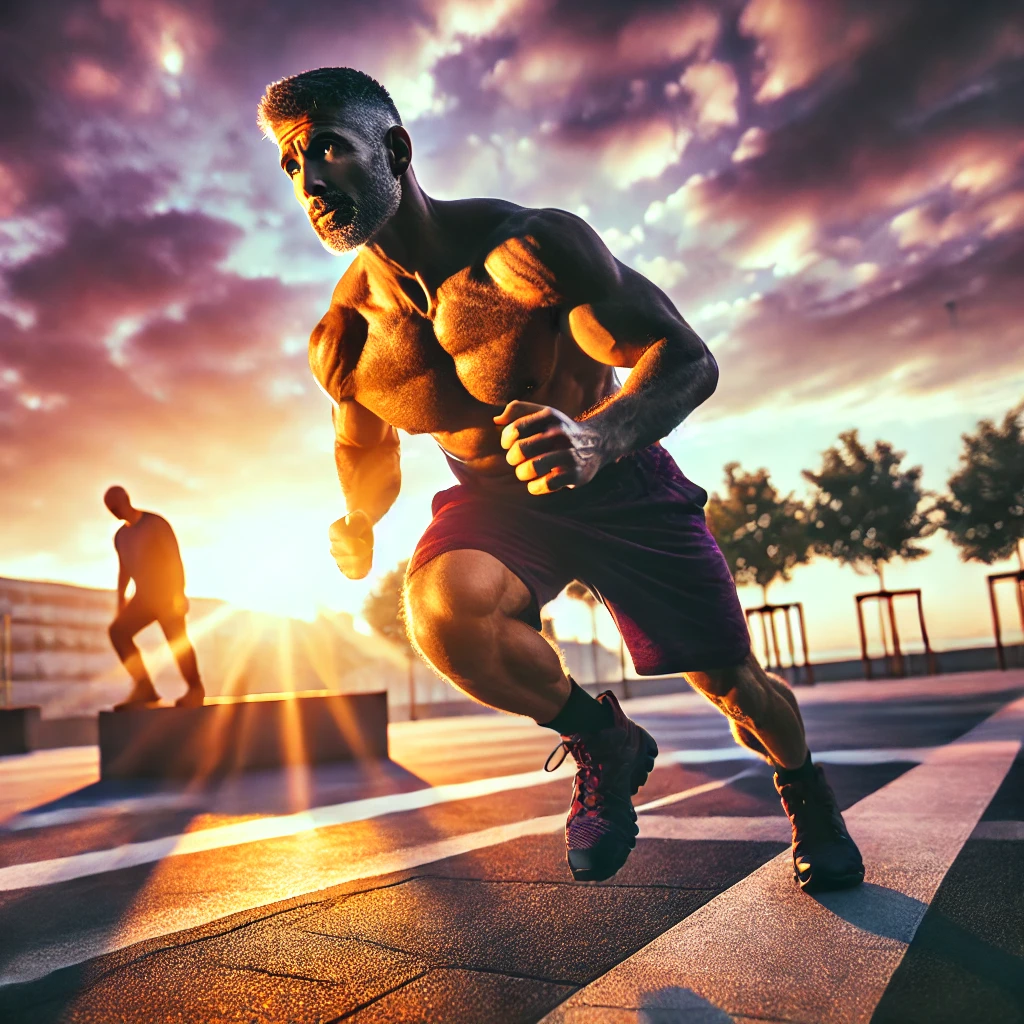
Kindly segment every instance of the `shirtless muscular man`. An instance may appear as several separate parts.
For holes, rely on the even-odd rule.
[[[608,606],[641,675],[680,672],[729,717],[737,740],[768,760],[793,829],[795,879],[810,891],[857,885],[865,870],[820,767],[811,763],[798,704],[784,682],[765,673],[750,652],[747,628],[726,563],[704,524],[705,491],[685,477],[659,441],[714,392],[719,372],[713,356],[660,289],[613,257],[585,221],[557,209],[528,209],[496,199],[434,200],[421,189],[412,168],[412,142],[386,89],[353,68],[320,68],[269,85],[259,107],[259,125],[278,145],[281,165],[323,246],[334,252],[358,252],[310,339],[309,365],[333,404],[336,463],[348,513],[330,527],[331,552],[345,576],[362,579],[371,569],[374,528],[400,491],[399,429],[436,438],[459,483],[434,497],[433,518],[409,564],[405,598],[411,639],[434,669],[476,700],[554,730],[578,767],[565,835],[569,868],[576,879],[606,880],[624,865],[638,832],[631,798],[648,777],[658,750],[651,736],[625,716],[611,692],[593,698],[566,675],[557,653],[540,633],[540,608],[577,578]],[[632,369],[620,388],[612,368]]]

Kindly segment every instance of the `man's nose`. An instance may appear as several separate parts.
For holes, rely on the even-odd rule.
[[[302,169],[302,186],[305,193],[308,197],[316,197],[324,195],[327,190],[326,184],[320,174],[316,165],[305,164]]]

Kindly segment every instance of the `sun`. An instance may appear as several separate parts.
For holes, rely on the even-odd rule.
[[[256,512],[248,508],[227,523],[204,524],[205,543],[185,542],[183,548],[189,593],[223,599],[239,607],[312,622],[321,609],[359,611],[367,586],[344,579],[331,557],[325,524],[331,518],[318,510],[274,509],[265,507]]]
[[[181,48],[174,42],[168,40],[163,49],[160,58],[161,65],[170,74],[176,76],[181,74],[184,66],[184,54]]]

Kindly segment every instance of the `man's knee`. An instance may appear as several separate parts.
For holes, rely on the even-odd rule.
[[[407,579],[405,590],[406,625],[413,640],[427,656],[433,658],[436,653],[480,641],[500,618],[515,612],[524,595],[515,593],[517,584],[529,601],[525,586],[494,556],[475,550],[455,550],[438,556],[419,569]]]

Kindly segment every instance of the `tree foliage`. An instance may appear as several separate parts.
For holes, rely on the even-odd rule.
[[[402,593],[408,560],[404,560],[395,568],[383,574],[365,600],[362,609],[363,617],[377,634],[397,644],[407,652],[411,651],[406,629]]]
[[[794,567],[809,560],[811,544],[807,528],[807,511],[803,503],[791,494],[782,497],[771,483],[768,471],[762,468],[750,473],[741,470],[737,462],[725,465],[726,485],[724,496],[712,495],[706,508],[708,526],[724,554],[737,585],[756,584],[762,587],[767,601],[767,587],[777,579],[788,580]]]
[[[1024,543],[1024,402],[1007,412],[1000,427],[990,420],[979,421],[975,434],[962,434],[963,446],[958,469],[948,481],[949,492],[935,503],[942,517],[941,524],[960,551],[961,560],[990,564],[1008,558],[1016,551],[1022,568],[1024,564],[1020,546]]]
[[[895,558],[915,560],[929,553],[915,542],[934,533],[936,525],[921,506],[926,495],[920,486],[921,467],[900,468],[905,453],[896,451],[887,441],[876,441],[871,451],[861,443],[856,430],[840,433],[839,443],[824,451],[821,469],[816,473],[804,471],[803,476],[817,487],[810,506],[810,529],[815,551],[849,565],[859,572],[875,571],[884,585],[882,566]]]

